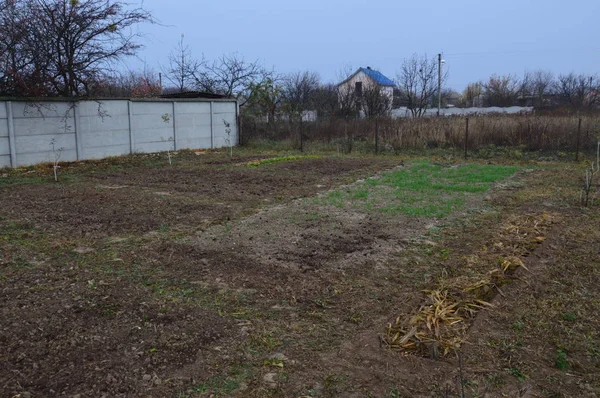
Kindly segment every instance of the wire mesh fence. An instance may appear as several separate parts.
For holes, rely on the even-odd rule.
[[[479,151],[492,147],[515,148],[523,151],[592,152],[596,150],[600,131],[600,116],[538,115],[487,115],[481,116],[408,119],[383,118],[367,120],[350,120],[329,118],[306,122],[283,120],[270,123],[250,118],[243,118],[242,144],[258,141],[287,141],[299,150],[313,143],[330,144],[345,152],[350,152],[358,145],[374,152],[399,152],[406,150],[433,148],[450,148],[471,151]]]

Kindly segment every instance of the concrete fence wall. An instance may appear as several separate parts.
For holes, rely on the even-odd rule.
[[[127,100],[110,100],[52,101],[27,102],[23,101],[0,101],[0,167],[16,167],[53,161],[59,152],[61,161],[71,161],[102,158],[110,156],[171,150],[221,148],[230,144],[237,145],[239,141],[237,121],[238,109],[236,100],[175,99]],[[231,134],[227,134],[226,122]]]

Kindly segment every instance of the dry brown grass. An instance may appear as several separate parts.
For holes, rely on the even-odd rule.
[[[306,142],[324,142],[341,145],[350,140],[365,144],[373,150],[375,144],[376,126],[378,126],[378,144],[380,150],[396,151],[437,147],[463,149],[465,142],[466,121],[464,117],[451,117],[447,118],[435,118],[382,120],[378,122],[366,120],[325,120],[313,123],[303,123],[302,130]],[[572,152],[576,150],[577,140],[578,117],[568,115],[484,115],[486,116],[470,116],[468,146],[470,151],[487,150],[491,147],[500,147],[513,148],[524,151],[551,151]],[[246,122],[244,132],[245,140],[286,140],[297,141],[300,130],[298,126],[287,123],[281,123],[270,129],[258,123]],[[582,127],[580,137],[580,151],[593,151],[600,131],[600,117],[591,115],[582,116]]]
[[[546,232],[558,216],[546,212],[530,215],[512,217],[497,232],[495,241],[491,247],[484,246],[476,253],[467,258],[463,268],[468,271],[455,276],[448,275],[440,278],[432,289],[425,291],[424,303],[411,315],[396,318],[395,322],[388,325],[385,342],[392,348],[406,352],[434,358],[447,355],[461,347],[471,322],[481,309],[492,306],[491,302],[497,294],[503,294],[501,287],[512,280],[517,269],[525,267],[525,259],[545,238]]]

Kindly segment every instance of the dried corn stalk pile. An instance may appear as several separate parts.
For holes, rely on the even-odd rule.
[[[493,306],[490,302],[498,293],[503,295],[501,287],[512,279],[515,271],[521,267],[526,269],[524,259],[541,243],[545,240],[545,235],[556,216],[547,212],[525,216],[513,217],[503,224],[490,247],[484,246],[476,253],[466,258],[459,268],[458,276],[442,278],[434,288],[425,292],[425,302],[410,316],[398,317],[393,324],[388,325],[385,341],[390,347],[423,356],[436,358],[447,355],[458,348],[463,343],[472,320],[481,308]]]

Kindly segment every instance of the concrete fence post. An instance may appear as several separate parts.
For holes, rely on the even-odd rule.
[[[15,135],[13,110],[11,101],[7,101],[6,104],[7,117],[8,131],[9,143],[10,159],[11,167],[16,169],[17,165],[17,156]]]
[[[176,112],[177,108],[176,105],[176,101],[172,101],[172,107],[173,135],[173,150],[176,151],[178,150],[177,125],[176,127]]]
[[[237,140],[237,145],[241,145],[242,143],[242,135],[241,137],[242,131],[242,118],[240,114],[239,104],[240,103],[236,101],[236,120]]]
[[[131,101],[127,101],[128,115],[128,124],[129,136],[130,150],[130,154],[134,154],[135,140],[133,128],[133,118],[132,105]]]
[[[79,111],[79,104],[76,100],[74,103],[73,101],[74,123],[75,136],[76,148],[76,160],[82,160],[83,156],[82,150],[82,146],[81,127]]]
[[[211,145],[211,149],[214,149],[214,118],[213,107],[213,103],[211,100],[210,105],[210,123]]]

